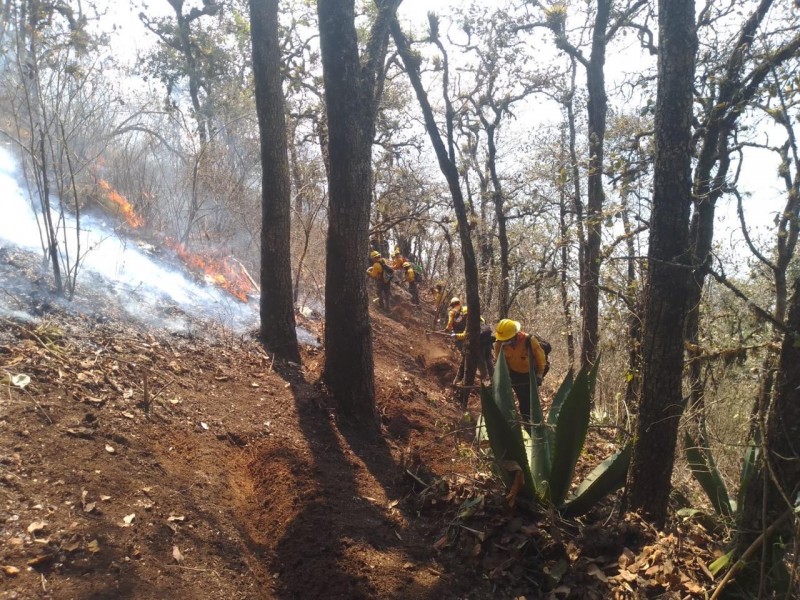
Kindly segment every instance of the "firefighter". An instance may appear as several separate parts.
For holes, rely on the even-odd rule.
[[[372,266],[367,269],[368,276],[375,280],[379,303],[380,308],[389,311],[391,306],[391,282],[393,278],[393,270],[388,264],[378,251],[374,250],[370,252],[370,258],[372,262]]]
[[[399,270],[403,268],[406,261],[406,258],[403,256],[399,247],[395,247],[392,253],[392,261],[391,265],[394,270]]]
[[[495,336],[490,326],[486,324],[484,319],[481,315],[480,322],[481,320],[479,339],[479,350],[477,363],[479,375],[481,379],[491,379],[494,371],[494,364],[492,355],[492,351],[495,340]],[[454,335],[455,340],[462,343],[462,357],[456,381],[460,383],[463,379],[465,371],[465,362],[466,354],[463,350],[464,343],[466,340],[467,333],[466,329],[462,332]],[[464,307],[463,311],[464,316],[468,314],[468,308]]]
[[[521,323],[510,319],[501,319],[495,328],[494,359],[498,358],[502,349],[509,369],[512,386],[519,403],[521,415],[524,421],[530,422],[530,393],[529,362],[532,356],[537,386],[540,386],[548,365],[546,353],[536,336],[528,334],[521,330]]]
[[[418,284],[416,280],[416,273],[411,263],[407,261],[402,264],[405,274],[405,280],[408,284],[408,289],[411,295],[412,304],[419,305]]]
[[[457,350],[461,353],[462,357],[458,373],[452,385],[459,385],[463,382],[464,360],[464,348],[465,342],[463,334],[466,329],[467,307],[462,306],[460,299],[454,296],[449,303],[448,321],[445,327],[444,331],[451,334],[454,339]]]

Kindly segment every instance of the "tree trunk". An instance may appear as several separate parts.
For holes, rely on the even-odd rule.
[[[388,41],[388,26],[398,1],[378,2],[379,11],[367,44],[367,55],[363,65],[359,58],[354,6],[354,0],[318,0],[318,9],[321,52],[328,124],[329,178],[329,226],[327,239],[325,357],[323,380],[336,399],[340,410],[364,426],[376,427],[372,332],[369,318],[365,268],[369,250],[369,221],[372,192],[371,152],[375,126],[375,114],[380,95],[383,62]]]
[[[687,310],[688,278],[687,262],[689,213],[691,196],[690,148],[694,73],[697,42],[695,22],[694,0],[660,0],[659,5],[659,29],[658,90],[655,119],[654,189],[648,258],[648,293],[643,341],[643,367],[641,400],[626,497],[628,508],[641,513],[662,526],[666,517],[679,420],[684,406],[682,393],[683,333]]]
[[[511,307],[509,286],[510,272],[510,249],[507,231],[507,219],[504,206],[505,200],[501,184],[496,167],[496,153],[495,136],[497,125],[500,119],[500,114],[496,112],[496,120],[492,123],[484,122],[487,134],[487,163],[493,187],[492,197],[495,208],[495,214],[500,253],[500,266],[501,272],[498,293],[498,319],[507,318]]]
[[[477,263],[472,243],[466,207],[460,185],[458,171],[453,154],[449,154],[441,137],[433,115],[433,111],[419,74],[419,58],[413,54],[397,20],[393,18],[391,26],[394,40],[422,110],[427,130],[436,154],[440,168],[447,181],[457,219],[463,259],[467,304],[469,308],[467,319],[467,332],[468,336],[464,380],[466,386],[472,385],[477,367],[477,360],[479,348],[480,314],[481,310]],[[446,127],[448,132],[452,134],[452,123]],[[448,139],[448,147],[453,148],[453,141]],[[467,399],[464,395],[462,402]]]
[[[606,34],[609,18],[611,0],[598,0],[597,12],[594,25],[591,56],[587,68],[588,114],[589,158],[587,181],[586,243],[584,273],[585,279],[582,283],[582,291],[584,298],[582,328],[583,332],[581,356],[581,365],[590,365],[596,362],[599,333],[599,291],[601,235],[603,220],[604,193],[602,181],[607,105],[607,99],[604,84],[604,70],[606,46]]]
[[[290,176],[287,152],[287,138],[282,85],[278,25],[278,0],[250,0],[250,13],[255,94],[259,126],[262,174],[261,275],[261,295],[260,299],[261,339],[268,349],[284,359],[300,363],[300,356],[297,339],[292,288],[290,241]]]

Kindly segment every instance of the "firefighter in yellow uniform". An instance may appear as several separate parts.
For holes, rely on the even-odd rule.
[[[412,304],[419,305],[418,284],[416,280],[416,274],[412,264],[407,261],[403,263],[402,267],[405,273],[405,280],[408,284],[408,289],[411,295]]]
[[[529,362],[532,356],[537,385],[541,385],[547,364],[547,357],[536,336],[530,335],[521,330],[521,323],[510,319],[502,319],[497,325],[495,331],[494,356],[497,360],[502,349],[509,369],[512,386],[519,403],[521,416],[525,422],[530,422],[530,393]]]
[[[372,262],[372,266],[367,269],[368,276],[375,280],[380,308],[389,311],[391,304],[391,289],[392,271],[388,266],[378,251],[373,250],[370,254],[370,258]]]
[[[392,261],[391,265],[394,270],[399,270],[403,268],[406,258],[403,256],[399,247],[395,247],[392,254]]]

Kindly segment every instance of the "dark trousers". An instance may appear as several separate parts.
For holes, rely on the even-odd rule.
[[[377,280],[376,284],[379,303],[380,308],[384,309],[388,311],[391,309],[391,282],[385,284],[383,281]]]
[[[519,403],[521,419],[526,422],[530,422],[531,418],[530,396],[531,395],[529,373],[521,373],[510,370],[510,377],[513,389]]]
[[[411,297],[412,303],[416,305],[420,303],[419,299],[418,290],[418,285],[416,281],[409,281],[408,287]]]
[[[477,362],[478,372],[482,379],[493,377],[494,365],[492,354],[492,345],[481,344],[479,347],[479,353]],[[456,344],[461,353],[461,360],[456,380],[463,380],[465,369],[465,361],[466,357],[465,346],[466,342],[457,341]]]

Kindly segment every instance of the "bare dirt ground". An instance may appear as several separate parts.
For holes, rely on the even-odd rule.
[[[30,384],[0,383],[0,598],[109,599],[360,599],[698,597],[712,586],[705,568],[716,550],[702,527],[677,523],[667,532],[654,532],[631,517],[615,514],[613,498],[583,521],[568,521],[511,507],[472,435],[478,398],[462,411],[446,384],[453,379],[456,356],[443,339],[424,335],[432,316],[401,302],[391,315],[373,313],[380,436],[365,436],[347,426],[317,383],[323,351],[305,347],[302,366],[275,363],[254,340],[228,335],[176,335],[131,324],[110,304],[100,317],[84,316],[47,302],[45,295],[20,293],[6,263],[0,275],[5,293],[15,294],[19,310],[37,317],[32,321],[9,316],[0,320],[0,376],[29,375]],[[590,442],[584,471],[610,452],[614,440],[597,434]],[[304,324],[319,334],[320,322]]]

